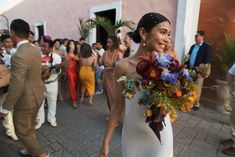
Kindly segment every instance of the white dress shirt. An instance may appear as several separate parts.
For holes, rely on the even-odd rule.
[[[47,56],[49,57],[49,60],[45,60],[43,61],[43,65],[46,65],[50,67],[50,68],[56,65],[57,64],[61,64],[62,62],[61,56],[56,53],[52,52]],[[51,72],[51,77],[50,75],[49,79],[45,80],[45,84],[47,82],[53,81],[57,79],[59,72],[58,74],[54,68]],[[52,53],[52,65],[50,62],[51,57],[51,53]],[[46,56],[47,55],[42,55],[42,58],[45,58]]]

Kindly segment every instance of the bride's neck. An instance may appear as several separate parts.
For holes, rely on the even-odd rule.
[[[144,46],[140,45],[135,55],[133,56],[137,57],[141,57],[142,55],[142,57],[150,55],[148,54],[151,53],[151,50],[148,50],[146,46]]]

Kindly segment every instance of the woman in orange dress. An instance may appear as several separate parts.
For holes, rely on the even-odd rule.
[[[69,60],[70,64],[66,71],[67,77],[68,77],[69,85],[70,96],[72,103],[72,105],[75,109],[77,106],[77,101],[78,97],[77,95],[78,77],[78,73],[79,69],[78,67],[79,57],[77,53],[77,49],[73,40],[70,40],[68,44],[67,50],[68,56],[67,55],[67,60]]]
[[[103,80],[103,81],[105,92],[107,96],[107,102],[109,110],[110,112],[112,109],[114,104],[115,98],[115,81],[116,83],[115,76],[115,70],[114,72],[115,63],[119,60],[123,58],[123,52],[119,50],[119,43],[120,45],[118,38],[114,36],[110,36],[112,37],[108,37],[107,42],[107,48],[108,50],[104,52],[103,56],[100,61],[101,62],[99,63],[104,65]]]
[[[93,97],[95,89],[95,73],[94,71],[97,65],[97,59],[95,55],[93,53],[91,46],[85,43],[81,45],[80,52],[80,69],[79,76],[81,83],[81,95],[80,104],[82,104],[84,97],[86,91],[89,95],[89,105],[92,105],[93,103]]]

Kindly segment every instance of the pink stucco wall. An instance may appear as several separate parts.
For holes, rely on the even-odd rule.
[[[89,8],[97,6],[114,2],[119,0],[24,0],[24,1],[10,10],[3,14],[8,17],[10,21],[16,18],[20,18],[24,19],[32,25],[39,21],[46,21],[47,30],[47,34],[51,35],[54,38],[62,38],[66,37],[69,38],[78,39],[79,35],[77,26],[79,17],[88,18],[89,16]],[[142,15],[150,11],[162,13],[170,19],[172,23],[172,35],[174,39],[175,26],[176,20],[177,6],[178,0],[122,0],[122,18],[128,20],[133,20],[136,24]]]

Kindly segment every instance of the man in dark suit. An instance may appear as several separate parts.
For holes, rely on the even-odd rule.
[[[8,93],[2,107],[3,109],[1,114],[0,112],[0,117],[5,114],[8,114],[8,111],[14,110],[13,115],[13,120],[15,127],[15,131],[20,141],[27,148],[20,151],[20,155],[29,155],[29,154],[33,157],[47,157],[46,153],[42,150],[36,139],[35,125],[36,121],[36,117],[39,109],[43,102],[44,96],[44,92],[45,88],[43,83],[41,79],[41,69],[42,71],[41,62],[41,58],[39,50],[34,46],[29,43],[27,39],[29,35],[30,29],[29,24],[23,20],[17,19],[12,21],[10,28],[11,30],[11,36],[13,40],[17,45],[16,53],[12,56],[11,61],[11,76],[9,86]]]
[[[199,32],[198,30],[195,36],[195,44],[191,46],[189,53],[190,57],[188,64],[189,67],[191,68],[195,68],[199,66],[201,64],[206,64],[210,63],[211,53],[211,45],[205,42],[204,41],[205,32],[200,30]],[[197,101],[193,108],[193,109],[198,110],[200,106],[199,100],[200,100],[201,93],[204,80],[204,78],[199,76],[198,81],[199,92],[199,96]]]

